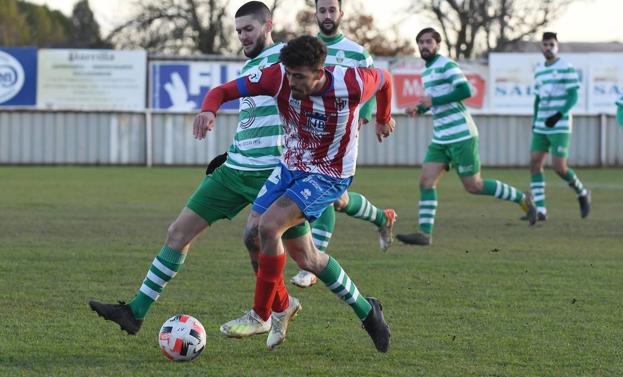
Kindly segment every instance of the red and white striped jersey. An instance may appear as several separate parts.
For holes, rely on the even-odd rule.
[[[391,82],[389,74],[384,69],[366,68],[325,67],[326,83],[319,92],[302,100],[295,100],[292,95],[283,64],[275,64],[253,75],[247,76],[215,88],[206,95],[201,110],[215,112],[222,103],[243,96],[269,95],[275,98],[280,116],[285,132],[285,146],[281,161],[290,170],[318,173],[334,177],[345,178],[355,175],[358,144],[358,119],[359,105],[364,103],[377,93],[377,122],[385,124],[389,122],[391,115]]]

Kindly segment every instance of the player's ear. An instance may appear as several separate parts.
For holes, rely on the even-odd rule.
[[[267,20],[265,24],[264,23],[264,28],[265,32],[269,33],[272,32],[273,28],[273,24],[272,20]]]

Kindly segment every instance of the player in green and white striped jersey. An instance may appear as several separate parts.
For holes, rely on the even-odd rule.
[[[315,244],[319,251],[324,252],[327,247],[335,225],[335,211],[343,212],[350,216],[373,223],[379,232],[379,243],[382,251],[386,251],[392,243],[392,230],[394,223],[397,218],[395,210],[391,208],[383,209],[376,207],[363,195],[359,193],[347,191],[333,206],[328,207],[322,215],[312,225],[312,236]],[[341,34],[339,28],[343,15],[342,0],[315,0],[316,20],[320,30],[317,36],[327,46],[327,57],[325,61],[325,66],[333,66],[358,67],[364,68],[373,67],[373,59],[365,48]],[[291,278],[291,282],[300,287],[307,287],[316,283],[316,277],[309,272],[302,270]],[[376,104],[376,98],[374,97],[361,107],[359,114],[360,126],[369,122]]]
[[[255,200],[266,180],[279,163],[283,144],[283,130],[273,97],[264,96],[242,98],[238,127],[224,165],[213,169],[215,164],[210,164],[210,174],[205,177],[177,218],[169,227],[165,243],[153,261],[136,295],[129,303],[111,304],[94,301],[89,303],[92,309],[105,319],[114,321],[130,334],[137,334],[152,304],[159,298],[165,287],[178,272],[185,260],[192,241],[202,232],[215,222],[225,218],[231,219]],[[236,13],[236,30],[246,56],[250,58],[243,67],[243,74],[254,75],[261,67],[277,63],[282,45],[272,42],[272,17],[267,6],[258,1],[251,1],[240,7]],[[280,331],[300,308],[298,299],[288,296],[283,278],[276,283],[277,290],[271,316],[268,321],[261,321],[261,326],[254,329],[255,333],[267,332],[273,329],[277,331],[277,340],[282,340],[279,336],[285,337],[285,330]],[[253,268],[257,274],[258,245],[254,226],[248,225],[245,231],[245,239]],[[289,229],[284,236],[286,247],[300,247],[297,243],[310,229],[306,224]],[[367,302],[357,305],[369,306]]]
[[[571,109],[577,102],[579,85],[579,78],[573,66],[558,56],[558,47],[557,34],[547,31],[543,36],[541,46],[546,61],[538,66],[534,75],[534,84],[535,96],[530,170],[531,174],[531,188],[538,210],[538,219],[543,222],[547,217],[547,211],[545,203],[545,181],[543,168],[546,156],[551,151],[554,170],[576,193],[580,207],[581,217],[584,218],[590,213],[591,191],[586,189],[573,170],[568,167],[567,161],[570,138],[572,130]]]
[[[478,145],[478,133],[475,124],[462,101],[471,96],[471,90],[466,77],[455,62],[438,54],[441,38],[440,34],[432,28],[425,28],[419,32],[416,38],[421,56],[426,62],[426,68],[422,74],[422,80],[426,95],[416,109],[408,110],[409,115],[421,114],[431,110],[433,121],[433,137],[425,158],[420,179],[419,232],[408,234],[398,234],[397,238],[406,244],[429,245],[432,241],[432,232],[437,206],[436,185],[451,164],[456,166],[460,178],[466,191],[473,194],[494,196],[499,199],[515,202],[530,216],[532,225],[536,222],[536,209],[530,196],[501,181],[481,178]]]

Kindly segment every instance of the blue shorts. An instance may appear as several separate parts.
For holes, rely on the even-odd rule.
[[[288,170],[282,163],[274,169],[274,170],[263,186],[253,204],[252,209],[261,214],[265,212],[278,198],[285,194],[296,203],[299,208],[306,218],[310,223],[316,220],[328,206],[334,203],[347,189],[352,181],[352,177],[344,178],[337,178],[321,174]]]

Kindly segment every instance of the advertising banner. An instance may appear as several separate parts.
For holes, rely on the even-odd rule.
[[[240,72],[243,64],[242,62],[164,62],[158,61],[150,63],[150,99],[149,104],[151,108],[172,111],[186,112],[199,110],[205,94],[214,87],[235,79],[240,76]],[[239,103],[237,100],[224,103],[220,110],[238,110]]]
[[[36,48],[0,48],[0,106],[23,107],[36,106],[37,72],[37,52]]]
[[[147,57],[145,51],[90,50],[82,49],[40,49],[39,54],[37,94],[37,106],[46,109],[140,111],[145,109],[146,77],[146,65]]]

